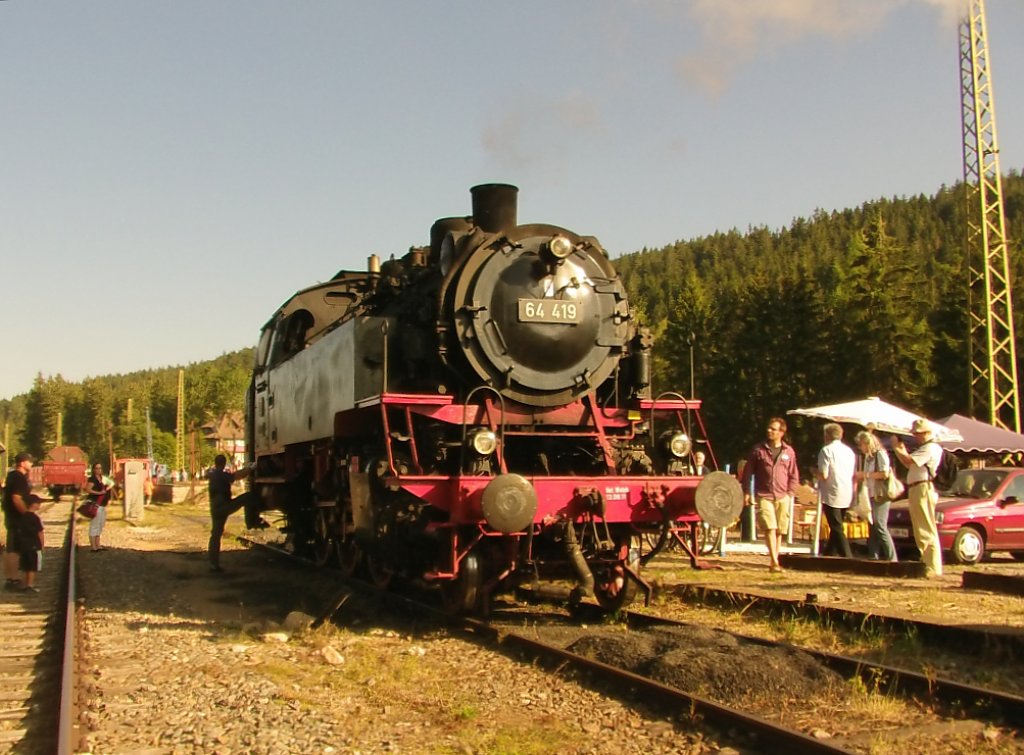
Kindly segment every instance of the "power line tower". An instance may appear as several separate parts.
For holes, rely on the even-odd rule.
[[[176,418],[176,433],[175,464],[174,469],[179,472],[185,469],[185,438],[184,415],[184,370],[180,369],[178,375],[177,409]]]
[[[963,164],[967,206],[967,239],[970,381],[969,414],[1010,430],[1020,432],[1020,405],[1018,393],[1013,313],[1005,219],[984,0],[966,0],[966,15],[959,26],[963,143]]]

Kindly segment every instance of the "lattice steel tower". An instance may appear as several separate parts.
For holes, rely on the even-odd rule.
[[[963,163],[967,205],[967,238],[970,386],[969,415],[1016,432],[1020,432],[1020,404],[1018,395],[1015,340],[1006,230],[988,41],[983,0],[964,0],[966,8],[960,27],[960,61],[963,132]]]

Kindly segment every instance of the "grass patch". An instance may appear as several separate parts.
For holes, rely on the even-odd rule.
[[[870,679],[866,682],[861,676],[855,676],[849,682],[850,699],[849,708],[853,714],[867,718],[877,723],[899,724],[912,720],[914,710],[902,699],[882,692],[880,688],[881,680],[876,678]]]

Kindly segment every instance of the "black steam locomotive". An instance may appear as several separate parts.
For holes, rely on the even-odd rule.
[[[398,575],[435,583],[451,611],[478,611],[493,594],[544,579],[567,579],[577,583],[576,598],[589,594],[610,611],[627,603],[641,586],[639,536],[647,530],[667,534],[700,521],[696,509],[713,518],[732,517],[742,503],[738,484],[723,472],[701,479],[687,474],[693,442],[706,443],[698,401],[675,394],[653,398],[650,385],[651,336],[635,322],[620,280],[599,241],[550,224],[517,224],[516,187],[492,183],[472,188],[472,216],[440,219],[431,228],[430,243],[382,264],[372,256],[366,272],[341,271],[330,280],[298,292],[282,305],[262,330],[248,402],[249,449],[257,468],[253,484],[265,507],[283,510],[293,547],[310,551],[320,563],[335,560],[349,573],[363,568],[380,585]]]

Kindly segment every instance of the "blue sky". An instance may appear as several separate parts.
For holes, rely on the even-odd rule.
[[[874,198],[932,192],[962,177],[956,0],[519,0],[515,3],[459,0],[292,1],[0,0],[0,257],[3,261],[4,356],[0,360],[0,399],[26,392],[37,372],[73,379],[204,360],[254,343],[261,325],[291,293],[344,269],[362,269],[369,254],[398,255],[426,241],[434,218],[469,212],[469,186],[494,180],[520,186],[520,221],[554,223],[601,239],[613,256],[731,228],[782,227],[817,210],[855,206]],[[1024,2],[987,0],[989,39],[1003,171],[1024,165]]]

